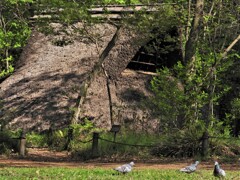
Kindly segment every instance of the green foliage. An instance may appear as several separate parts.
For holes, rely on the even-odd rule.
[[[16,138],[20,137],[15,135],[18,133],[14,132],[13,132],[5,130],[4,131],[0,131],[0,154],[10,155],[13,152],[17,152],[18,148],[18,140]]]
[[[208,108],[210,101],[212,104],[212,108],[216,107],[221,97],[228,92],[229,88],[227,85],[220,81],[220,78],[232,64],[232,62],[222,63],[220,68],[217,66],[215,70],[211,69],[216,61],[216,54],[209,53],[208,55],[203,55],[197,52],[194,60],[191,65],[192,71],[188,71],[189,66],[184,66],[179,62],[173,69],[165,68],[158,71],[158,76],[154,77],[151,83],[154,94],[155,95],[151,101],[154,105],[152,109],[154,113],[158,115],[160,123],[160,131],[163,135],[165,137],[158,148],[154,149],[152,153],[162,156],[182,157],[188,156],[192,157],[200,154],[201,150],[201,143],[200,139],[203,133],[207,130],[210,135],[217,138],[211,139],[210,152],[212,155],[216,153],[224,155],[225,153],[222,149],[230,149],[229,152],[238,151],[236,147],[231,149],[229,144],[225,143],[224,138],[230,138],[230,121],[226,119],[217,119],[215,114],[208,115],[210,109],[206,109],[206,105]],[[210,87],[214,87],[214,92]],[[236,156],[237,154],[232,153]]]
[[[129,130],[123,129],[116,135],[116,139],[115,142],[119,142],[123,144],[116,144],[102,140],[100,141],[99,146],[99,152],[101,157],[111,159],[114,161],[116,159],[121,160],[132,158],[148,159],[152,156],[150,151],[152,147],[150,146],[153,146],[159,143],[160,139],[161,138],[157,135],[139,132],[134,132]],[[106,139],[112,141],[114,141],[114,133],[110,132],[100,133],[101,138]]]
[[[210,10],[212,6],[213,1],[207,1],[205,5],[206,9],[209,13],[204,14],[204,21],[203,21],[205,28],[203,32],[202,30],[202,35],[204,32],[204,38],[205,36],[208,40],[207,41],[203,39],[205,45],[206,45],[212,49],[212,52],[216,52],[218,53],[224,50],[234,39],[238,33],[237,32],[235,33],[236,28],[234,27],[237,27],[239,17],[238,16],[239,10],[235,7],[239,7],[239,2],[229,1],[214,1],[215,5],[213,7],[212,11]]]
[[[154,110],[153,108],[154,113],[158,115],[161,120],[161,126],[166,130],[170,128],[177,128],[182,126],[182,124],[180,126],[179,122],[184,123],[184,122],[181,118],[181,122],[180,122],[179,117],[185,110],[186,107],[185,102],[185,98],[184,89],[181,88],[181,83],[178,79],[174,77],[172,73],[168,68],[164,68],[164,69],[158,71],[158,76],[154,77],[152,81],[151,82],[152,89],[155,95],[152,99],[152,102],[155,106]]]
[[[27,141],[27,147],[46,147],[47,145],[48,139],[47,134],[41,134],[34,132],[29,132],[31,133],[27,133],[26,137]]]
[[[140,11],[135,11],[134,15],[128,16],[123,20],[124,23],[137,32],[142,34],[146,39],[152,39],[156,38],[158,39],[160,35],[167,34],[169,33],[166,33],[179,25],[178,17],[176,13],[175,14],[175,9],[170,5],[164,4],[164,6],[157,6],[153,7],[158,11],[150,13],[146,13],[146,9],[138,10]],[[170,41],[168,40],[172,41],[174,37],[171,37],[166,35],[164,40],[167,42]]]
[[[68,148],[71,150],[73,158],[79,156],[79,154],[83,155],[83,158],[90,158],[91,154],[89,151],[91,149],[92,143],[91,144],[92,140],[93,132],[101,132],[104,130],[95,127],[94,125],[91,121],[86,118],[85,118],[81,124],[74,124],[70,126],[70,128],[72,131],[71,140]]]
[[[236,98],[232,100],[231,105],[232,108],[231,113],[233,119],[240,119],[240,98]]]
[[[31,32],[26,18],[28,17],[28,3],[32,2],[32,0],[19,0],[21,1],[13,0],[4,0],[0,2],[0,16],[1,14],[0,23],[0,78],[5,76],[13,72],[14,70],[14,62],[16,58],[18,58],[19,54],[17,54],[17,50],[21,49],[25,44]]]
[[[205,128],[211,128],[216,126],[217,120],[215,121],[215,117],[205,117],[206,111],[205,107],[209,102],[213,102],[213,107],[218,105],[219,99],[230,90],[229,86],[220,81],[220,77],[223,76],[227,69],[232,65],[231,61],[222,64],[213,69],[212,68],[216,61],[216,54],[210,53],[209,51],[208,55],[202,55],[197,51],[194,62],[193,61],[191,65],[192,71],[189,71],[187,66],[183,66],[181,62],[180,62],[171,70],[167,68],[158,71],[158,76],[154,77],[151,83],[153,91],[155,95],[152,101],[156,108],[154,111],[159,112],[159,118],[162,124],[166,128],[185,128],[189,125],[193,123],[198,123],[199,120],[205,122]],[[220,132],[217,129],[216,132]]]
[[[94,127],[93,123],[87,119],[84,119],[82,123],[80,124],[73,124],[68,128],[60,129],[52,131],[47,134],[41,135],[34,133],[32,133],[28,135],[30,139],[31,140],[28,140],[29,144],[35,145],[38,146],[44,146],[48,145],[51,149],[60,150],[58,151],[67,150],[72,151],[74,155],[75,154],[79,151],[83,151],[90,148],[91,147],[91,143],[89,143],[92,138],[92,133],[95,132],[101,132],[102,130],[98,128]]]
[[[240,147],[239,138],[233,138],[235,137],[228,138],[224,137],[221,137],[217,138],[212,138],[210,139],[210,143],[211,157],[216,158],[214,157],[219,157],[217,158],[222,159],[227,162],[227,161],[230,162],[234,160],[238,160],[240,156]]]
[[[123,144],[116,144],[99,139],[99,156],[102,158],[106,158],[110,160],[111,161],[115,161],[116,159],[121,160],[123,160],[131,158],[136,158],[147,159],[151,157],[151,149],[151,145],[156,145],[159,141],[159,136],[157,135],[142,133],[138,133],[130,131],[122,130],[120,131],[122,132],[117,133],[116,138],[116,142],[119,142]],[[92,143],[90,142],[86,143],[86,138],[85,140],[84,138],[85,142],[81,141],[77,143],[76,142],[74,147],[75,147],[72,152],[72,155],[74,158],[86,160],[93,157],[91,157],[92,153],[91,149]],[[114,141],[114,134],[111,132],[101,132],[100,137],[107,140]],[[138,145],[144,145],[142,146],[136,146]]]
[[[48,141],[49,147],[52,149],[60,151],[65,150],[65,148],[67,141],[68,129],[66,128],[61,130],[61,129],[53,131],[52,134],[49,134]]]

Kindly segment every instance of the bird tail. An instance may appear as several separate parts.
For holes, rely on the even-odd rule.
[[[183,168],[179,170],[182,172],[189,173],[191,172],[189,169]]]
[[[184,168],[180,169],[181,172],[185,172],[188,171]]]

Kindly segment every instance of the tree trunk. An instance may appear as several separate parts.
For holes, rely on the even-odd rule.
[[[190,33],[188,39],[186,43],[185,50],[185,54],[184,63],[185,65],[192,62],[190,61],[192,61],[196,51],[197,41],[198,41],[198,37],[200,26],[201,21],[203,16],[204,0],[196,0],[196,4],[195,13],[192,23]]]
[[[81,89],[78,97],[78,101],[76,107],[77,108],[73,115],[73,116],[70,123],[73,124],[77,124],[78,120],[80,116],[82,105],[85,99],[87,92],[88,89],[98,73],[101,69],[104,61],[108,55],[109,53],[115,45],[118,39],[122,28],[118,27],[117,30],[111,40],[103,51],[101,55],[99,56],[99,60],[95,65],[92,70],[89,74],[87,78],[84,82]]]
[[[207,131],[206,130],[203,134],[202,139],[202,156],[203,158],[207,158],[208,156],[209,141],[209,135]]]

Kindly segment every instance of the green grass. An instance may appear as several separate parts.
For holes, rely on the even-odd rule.
[[[98,180],[125,179],[134,180],[132,179],[143,180],[194,180],[198,180],[202,179],[206,180],[217,179],[212,175],[212,171],[200,170],[194,173],[190,174],[181,173],[177,170],[164,170],[150,169],[138,170],[136,167],[131,173],[124,175],[118,174],[113,170],[111,168],[107,169],[97,168],[92,169],[84,168],[14,168],[10,168],[4,167],[6,168],[0,168],[0,180],[31,180],[44,179],[59,180],[85,180],[83,179],[90,180]],[[228,171],[226,179],[240,179],[240,172],[234,171]]]

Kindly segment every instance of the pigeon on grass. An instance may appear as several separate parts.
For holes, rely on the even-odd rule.
[[[133,163],[135,162],[130,162],[129,164],[125,164],[116,168],[113,169],[117,171],[120,173],[121,173],[125,174],[130,172],[135,164]]]
[[[219,164],[216,160],[214,168],[213,175],[216,177],[224,178],[226,175],[225,171],[219,167],[221,166]]]
[[[185,167],[185,168],[180,169],[181,172],[190,173],[195,172],[199,163],[199,161],[196,161],[196,162],[190,165]]]

